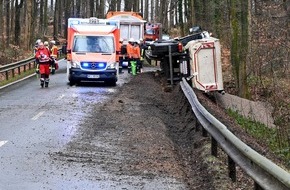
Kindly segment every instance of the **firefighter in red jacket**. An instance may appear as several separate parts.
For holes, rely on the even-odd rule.
[[[35,55],[36,60],[37,59],[39,63],[39,67],[40,79],[40,83],[41,87],[48,87],[49,82],[50,68],[51,60],[50,55],[51,57],[50,51],[44,46],[43,42],[40,42],[39,45],[39,47]]]

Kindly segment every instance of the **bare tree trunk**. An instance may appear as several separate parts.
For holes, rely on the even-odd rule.
[[[94,12],[95,14],[94,5],[94,0],[90,0],[89,3],[90,13],[89,17],[94,17],[95,16]]]
[[[25,47],[27,50],[32,49],[33,39],[31,38],[31,34],[34,35],[34,32],[31,27],[32,26],[31,22],[32,24],[33,8],[33,0],[27,0],[26,3],[26,12],[25,16],[26,16],[25,26],[24,39],[25,39],[24,41]]]
[[[175,20],[174,20],[176,27],[179,23],[179,19],[178,21],[179,18],[179,14],[178,7],[179,0],[177,0],[176,4],[175,2],[174,11],[174,16]]]
[[[175,0],[171,0],[170,2],[169,13],[170,19],[169,17],[170,22],[169,27],[170,28],[174,27],[174,23],[175,13]]]
[[[143,13],[144,19],[148,21],[149,19],[149,1],[147,0],[145,0],[144,12]]]
[[[178,3],[178,16],[179,20],[178,18],[179,23],[178,23],[180,27],[181,32],[181,36],[182,36],[186,35],[184,33],[184,29],[183,14],[183,0],[179,0]]]
[[[155,18],[154,12],[155,8],[154,10],[154,0],[151,0],[151,4],[150,2],[151,7],[151,11],[149,12],[151,12],[150,17],[150,22],[154,22],[154,16]]]
[[[64,5],[65,9],[65,13],[64,17],[65,23],[64,35],[65,37],[67,36],[68,20],[71,15],[69,14],[71,14],[72,6],[72,1],[70,0],[66,0],[65,3],[65,7]]]
[[[121,11],[121,1],[119,0],[117,0],[117,11]]]
[[[21,2],[19,4],[18,0],[15,0],[15,25],[14,23],[15,28],[14,37],[14,41],[15,45],[19,46],[20,44],[21,27],[20,24],[21,26],[20,19],[21,9],[23,6],[23,0],[19,1]]]
[[[48,21],[48,0],[44,0],[44,8],[43,13],[44,11],[43,20],[43,31],[44,35],[47,35]]]
[[[6,6],[5,5],[6,16],[5,14],[6,20],[5,18],[6,22],[6,45],[8,46],[10,43],[10,0],[5,0]]]
[[[167,0],[164,2],[160,2],[158,6],[157,4],[158,8],[159,6],[158,11],[156,15],[158,15],[158,20],[157,18],[156,22],[160,23],[164,26],[168,23],[167,20],[167,7],[168,3]]]
[[[40,10],[39,15],[40,13],[39,17],[40,21],[39,27],[39,30],[42,36],[44,33],[44,25],[43,27],[44,19],[44,0],[40,0],[40,7],[39,12]]]
[[[96,16],[97,18],[101,18],[100,9],[100,2],[98,1],[97,0],[95,5],[96,7]]]
[[[50,0],[50,14],[53,14],[54,4],[54,0]]]
[[[53,36],[57,36],[58,35],[59,27],[59,13],[60,15],[59,10],[59,4],[61,0],[55,0],[54,16],[54,25],[53,32]]]
[[[14,6],[15,8],[14,4],[15,6],[15,0],[11,0],[10,3],[10,43],[14,43],[14,39],[15,23],[15,15],[14,12],[15,14],[15,10]]]
[[[62,10],[64,6],[64,0],[58,0],[58,4],[55,6],[58,6],[57,11],[58,9],[57,18],[58,16],[57,21],[58,21],[57,24],[58,24],[57,28],[57,32],[54,37],[54,39],[60,34],[58,33],[62,33],[63,29],[63,24],[62,26],[63,21],[63,17],[62,13],[63,14]]]
[[[105,0],[100,0],[100,4],[99,9],[100,13],[99,18],[104,18],[105,16]]]
[[[168,25],[169,24],[168,19],[168,10],[169,0],[165,0],[167,1],[165,3],[161,2],[160,5],[160,10],[161,8],[160,15],[160,22],[162,25],[162,29],[167,31]]]
[[[111,0],[111,4],[110,2],[108,11],[116,11],[116,0]]]
[[[155,23],[160,22],[158,17],[160,16],[159,13],[159,11],[161,11],[159,7],[159,0],[155,0],[155,4],[151,6],[154,6],[154,17],[153,22]]]
[[[240,73],[239,76],[240,76],[239,96],[245,98],[249,98],[248,88],[247,81],[247,61],[248,49],[249,41],[248,34],[249,36],[248,25],[248,0],[240,0],[241,6],[241,45],[239,49],[240,53],[240,70],[239,68]]]
[[[139,12],[140,11],[139,8],[139,0],[135,0],[133,3],[133,11],[135,12]]]
[[[230,14],[231,32],[231,62],[233,67],[233,71],[235,78],[236,86],[236,90],[239,91],[240,81],[240,72],[239,57],[240,59],[239,50],[239,33],[240,31],[239,26],[239,22],[237,18],[237,4],[236,0],[230,0]]]
[[[4,25],[2,25],[4,24],[0,25],[0,31],[1,37],[0,35],[1,39],[1,41],[0,39],[1,43],[1,46],[5,44],[4,31]],[[4,23],[4,19],[3,8],[3,0],[0,0],[0,8],[1,6],[0,13],[0,22],[3,23]]]
[[[81,17],[81,0],[76,0],[76,17]]]
[[[144,0],[140,0],[140,3],[139,8],[141,13],[142,13],[144,19]]]
[[[194,24],[195,26],[195,19],[194,10],[195,12],[194,7],[194,0],[187,0],[188,2],[188,8],[187,13],[188,11],[187,17],[188,27],[191,28]]]
[[[124,4],[125,2],[124,7],[124,11],[132,11],[133,5],[133,4],[131,0],[124,0]]]

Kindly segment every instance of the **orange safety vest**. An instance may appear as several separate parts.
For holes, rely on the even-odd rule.
[[[135,45],[134,47],[133,45],[133,52],[132,50],[133,58],[138,59],[140,58],[140,49],[139,45]]]
[[[129,58],[132,58],[133,56],[133,47],[129,42],[126,47],[127,53]]]
[[[55,58],[59,57],[58,56],[58,50],[57,46],[53,45],[51,49],[51,56],[53,56]]]

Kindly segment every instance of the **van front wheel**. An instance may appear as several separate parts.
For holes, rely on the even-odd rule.
[[[109,80],[105,82],[107,85],[112,86],[116,86],[116,80]]]
[[[76,81],[72,80],[70,80],[69,83],[70,86],[72,86],[76,84]]]

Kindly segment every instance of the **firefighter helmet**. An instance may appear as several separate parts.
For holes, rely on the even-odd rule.
[[[44,46],[48,46],[49,45],[48,41],[45,41],[44,44]]]
[[[41,39],[37,39],[35,44],[38,45],[41,41]]]

